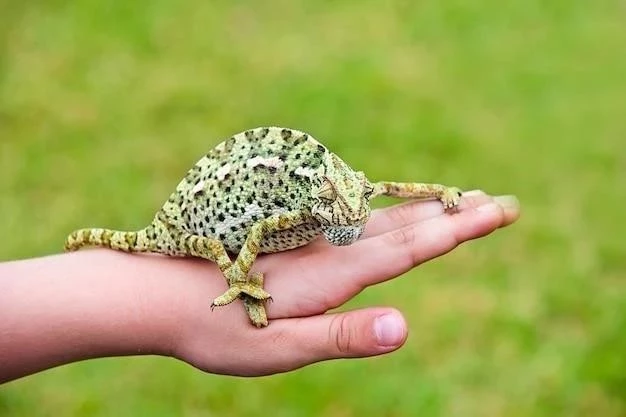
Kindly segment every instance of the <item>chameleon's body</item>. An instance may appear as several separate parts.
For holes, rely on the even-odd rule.
[[[179,184],[148,227],[134,233],[102,229],[82,229],[69,234],[65,246],[66,250],[76,250],[83,246],[101,246],[129,252],[157,252],[173,256],[193,256],[215,261],[227,279],[230,289],[214,300],[212,306],[221,306],[241,297],[252,322],[259,327],[268,325],[263,302],[271,297],[263,288],[262,273],[249,273],[257,254],[284,251],[304,245],[322,235],[333,245],[348,245],[358,239],[370,214],[369,200],[378,194],[409,198],[439,198],[447,210],[458,206],[461,194],[458,189],[436,184],[369,182],[363,173],[354,171],[338,157],[306,133],[290,129],[272,127],[253,129],[238,134],[219,144],[196,163]],[[233,262],[228,253],[238,255]]]

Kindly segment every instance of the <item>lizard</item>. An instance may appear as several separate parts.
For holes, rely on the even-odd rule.
[[[229,289],[212,300],[211,309],[242,299],[250,321],[257,327],[268,326],[265,303],[272,297],[264,288],[264,274],[251,271],[258,254],[280,252],[300,247],[322,236],[331,244],[340,246],[354,243],[362,234],[371,212],[370,200],[381,195],[402,198],[437,199],[442,202],[445,211],[455,211],[459,205],[462,194],[459,188],[432,183],[370,182],[362,171],[355,171],[338,156],[310,135],[298,130],[280,127],[259,127],[238,133],[214,147],[189,170],[146,228],[136,231],[120,231],[102,228],[87,228],[74,231],[66,238],[65,251],[74,251],[86,246],[104,247],[127,252],[154,252],[172,256],[188,256],[202,258],[216,263],[226,280]]]

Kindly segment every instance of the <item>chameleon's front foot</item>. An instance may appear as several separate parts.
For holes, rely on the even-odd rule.
[[[229,304],[239,298],[243,300],[245,308],[252,323],[257,327],[264,327],[268,325],[267,317],[264,306],[264,302],[271,301],[271,295],[263,289],[263,274],[258,273],[252,273],[247,281],[237,281],[233,282],[225,293],[215,298],[211,305],[211,309]]]
[[[455,187],[447,187],[443,192],[439,198],[442,203],[445,210],[448,211],[452,211],[457,210],[461,200],[462,192],[459,188]]]

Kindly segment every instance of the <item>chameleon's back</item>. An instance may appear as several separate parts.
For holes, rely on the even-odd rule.
[[[228,251],[238,253],[252,225],[274,214],[310,208],[312,202],[310,180],[312,173],[321,170],[327,149],[305,133],[295,130],[274,127],[253,129],[238,134],[219,144],[204,157],[190,170],[163,207],[162,212],[170,224],[189,233],[216,238],[222,242]],[[272,235],[264,240],[261,252],[274,252],[300,246],[309,242],[320,233],[320,225],[312,218],[305,225]]]

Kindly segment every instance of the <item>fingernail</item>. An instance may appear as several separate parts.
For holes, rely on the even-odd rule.
[[[404,321],[396,314],[385,314],[376,318],[374,322],[374,330],[378,344],[385,347],[390,347],[399,345],[402,341],[404,337]]]
[[[484,191],[478,189],[474,189],[476,190],[465,191],[462,193],[464,197],[468,197],[477,196],[485,194]]]
[[[496,211],[501,209],[501,207],[497,204],[492,202],[492,203],[485,204],[480,206],[476,208],[477,211],[484,212],[491,212]]]
[[[520,204],[519,205],[519,201],[516,196],[512,195],[504,195],[502,196],[498,196],[494,197],[494,201],[503,208],[518,208]]]

